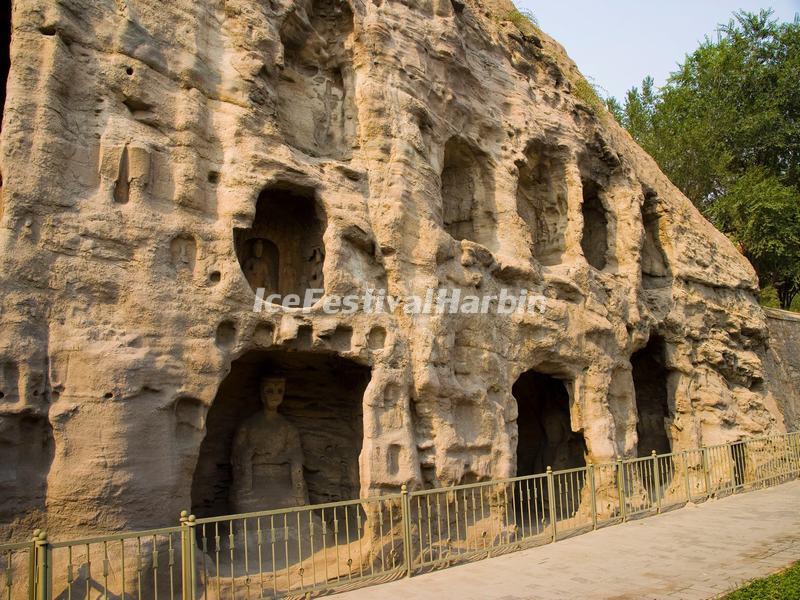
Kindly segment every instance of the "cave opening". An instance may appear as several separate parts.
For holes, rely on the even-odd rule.
[[[568,222],[568,191],[565,159],[557,149],[538,142],[529,144],[525,152],[526,160],[519,168],[519,175],[516,196],[517,211],[528,227],[531,237],[531,244],[534,257],[545,267],[560,264],[566,248],[565,235]]]
[[[302,299],[308,289],[324,290],[323,270],[325,255],[323,237],[326,226],[325,215],[313,189],[279,182],[265,189],[258,198],[254,220],[250,228],[234,230],[234,244],[240,266],[251,288],[256,291],[260,288],[265,289],[265,299],[271,294],[277,294],[283,298],[291,294],[296,294]]]
[[[475,242],[493,250],[495,245],[496,229],[496,218],[494,206],[492,174],[487,167],[487,157],[479,150],[459,137],[453,137],[445,145],[443,169],[441,175],[442,218],[444,227],[448,234],[456,240],[467,240]]]
[[[639,457],[648,456],[654,450],[659,454],[671,453],[671,444],[668,432],[670,414],[668,400],[668,370],[666,366],[665,342],[661,337],[653,335],[646,346],[634,354],[631,359],[637,412],[638,416],[637,428],[638,440],[637,452]]]
[[[517,475],[520,476],[544,473],[549,465],[554,471],[585,466],[586,446],[582,432],[574,432],[571,427],[570,406],[570,397],[565,382],[549,375],[530,370],[521,375],[512,388],[512,393],[517,402],[518,414]]]
[[[585,470],[566,471],[572,469],[579,469],[586,466],[587,449],[583,433],[572,431],[570,411],[570,396],[565,382],[549,375],[532,370],[523,373],[511,388],[518,407],[517,477],[544,474],[549,466],[554,471],[552,492],[557,500],[553,513],[549,512],[549,479],[541,477],[514,484],[519,498],[516,518],[523,528],[527,526],[534,532],[537,526],[532,523],[524,508],[532,505],[536,514],[541,510],[542,520],[549,520],[548,514],[553,514],[560,520],[571,518],[580,509],[585,481]]]
[[[299,474],[306,497],[304,503],[317,504],[358,498],[360,493],[359,458],[363,441],[363,395],[370,378],[370,369],[334,354],[300,351],[259,350],[250,351],[232,363],[230,372],[221,384],[206,420],[206,434],[201,446],[192,482],[192,510],[198,517],[232,514],[243,500],[237,494],[242,488],[238,470],[244,456],[253,463],[247,467],[250,489],[263,492],[249,509],[268,510],[297,504],[291,492],[297,482],[291,472],[293,462],[282,455],[286,452],[295,456],[291,447],[299,442],[298,460],[302,467]],[[266,416],[265,385],[282,380],[282,400],[277,408],[277,421],[262,421]],[[245,440],[251,443],[253,449],[239,447]]]
[[[588,263],[597,270],[603,270],[607,263],[608,241],[608,215],[601,198],[601,188],[594,180],[583,180],[583,201],[582,206],[583,222],[583,233],[581,241],[581,246],[585,257]]]

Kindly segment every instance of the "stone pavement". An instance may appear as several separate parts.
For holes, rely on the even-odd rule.
[[[601,599],[630,600],[663,598],[688,600],[713,598],[738,587],[744,582],[771,574],[800,559],[800,480],[773,488],[741,494],[610,527],[548,545],[394,582],[336,595],[335,600],[365,600],[379,598],[406,600],[429,599],[442,600]]]

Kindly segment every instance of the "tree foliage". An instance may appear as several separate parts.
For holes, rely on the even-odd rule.
[[[606,103],[636,140],[652,155],[675,184],[724,232],[734,240],[758,270],[762,285],[776,287],[783,308],[788,308],[800,288],[800,238],[797,231],[800,220],[800,20],[782,24],[774,19],[770,10],[757,13],[739,12],[718,31],[717,39],[707,38],[672,74],[663,88],[657,90],[651,77],[628,92],[623,106],[615,111],[613,102]]]

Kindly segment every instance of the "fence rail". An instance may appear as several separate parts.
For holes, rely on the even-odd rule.
[[[418,490],[357,500],[201,519],[183,512],[180,526],[51,543],[44,532],[36,530],[30,542],[0,545],[0,600],[88,600],[93,598],[128,600],[216,600],[304,598],[380,582],[550,542],[566,537],[694,502],[783,483],[800,476],[800,432],[637,458],[546,473],[439,489]]]

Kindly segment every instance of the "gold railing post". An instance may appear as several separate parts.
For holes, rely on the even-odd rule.
[[[800,472],[800,434],[796,433],[787,434],[787,440],[788,440],[793,458],[793,471],[796,477]]]
[[[682,454],[684,466],[684,471],[686,491],[686,499],[687,503],[692,501],[690,478],[688,460],[688,451],[684,450]]]
[[[617,468],[617,481],[619,502],[620,516],[623,522],[626,521],[626,502],[625,493],[624,470],[624,464],[622,459],[618,459],[616,464]]]
[[[549,513],[552,532],[552,542],[557,541],[557,514],[555,500],[554,478],[551,466],[548,466],[546,472],[548,487],[548,495]]]
[[[29,551],[28,562],[28,600],[36,600],[37,589],[36,588],[38,563],[37,556],[37,545],[41,531],[40,529],[35,529],[32,537]]]
[[[788,435],[781,435],[782,444],[783,446],[785,471],[784,475],[787,482],[792,474],[794,469],[793,462],[793,455],[790,442]]]
[[[32,578],[33,578],[32,594],[28,594],[36,600],[50,600],[51,594],[51,549],[48,542],[46,532],[38,530],[35,536],[33,545],[34,561]]]
[[[412,541],[411,530],[411,504],[409,495],[407,485],[403,484],[401,488],[401,516],[403,524],[404,548],[404,553],[406,565],[406,577],[412,577],[413,571]]]
[[[701,448],[702,456],[702,466],[704,474],[705,483],[706,491],[706,498],[710,499],[712,495],[711,486],[711,475],[709,469],[709,465],[708,448],[704,446]]]
[[[597,514],[595,472],[595,468],[594,464],[589,464],[587,467],[587,474],[589,479],[591,499],[592,524],[593,530],[597,530],[597,522],[598,518]]]
[[[196,596],[195,557],[195,516],[188,513],[188,511],[182,511],[180,516],[181,534],[181,562],[182,584],[182,600],[194,600]]]
[[[662,505],[661,492],[661,480],[657,454],[656,450],[652,450],[651,455],[653,462],[653,477],[655,490],[657,514],[661,512]]]

